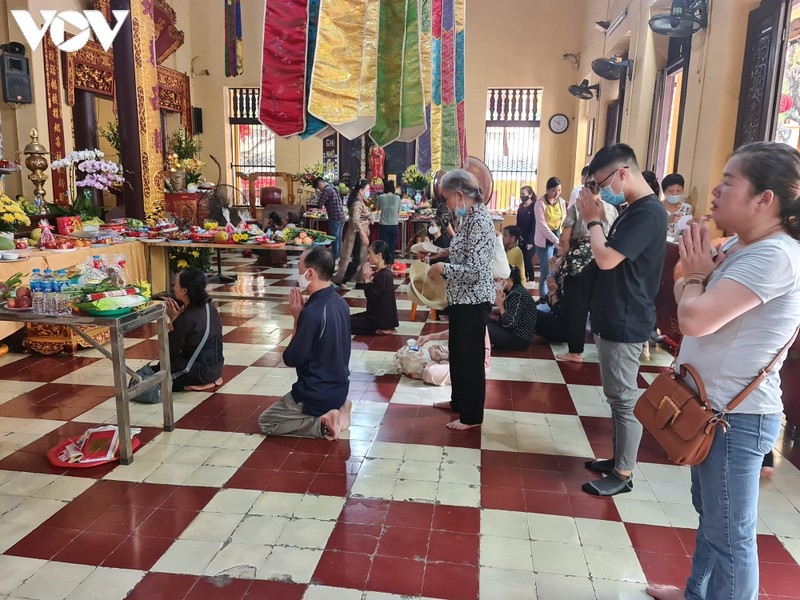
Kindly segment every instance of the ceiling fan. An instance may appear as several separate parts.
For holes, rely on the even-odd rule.
[[[568,88],[571,95],[583,100],[589,100],[595,97],[599,100],[600,94],[600,88],[599,84],[589,85],[588,79],[584,79],[579,85],[572,85]]]
[[[673,37],[687,37],[706,27],[708,22],[708,0],[673,0],[670,12],[652,17],[649,21],[649,28],[657,34]]]
[[[615,81],[621,79],[627,71],[628,81],[632,80],[633,70],[633,60],[618,61],[616,55],[612,55],[610,59],[601,58],[593,60],[591,64],[593,72],[603,79]]]

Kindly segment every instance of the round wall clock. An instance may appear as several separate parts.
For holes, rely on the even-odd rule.
[[[549,120],[549,128],[553,133],[560,134],[564,132],[568,129],[569,125],[569,120],[567,116],[563,114],[559,113],[552,116]]]

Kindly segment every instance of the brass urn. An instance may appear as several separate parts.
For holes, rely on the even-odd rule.
[[[46,194],[44,188],[44,184],[48,178],[46,172],[49,167],[50,162],[46,156],[50,154],[45,147],[38,142],[38,133],[36,129],[32,129],[30,134],[31,138],[31,142],[24,147],[23,152],[27,157],[25,160],[25,165],[31,173],[28,177],[30,181],[34,184],[35,195],[43,199]]]

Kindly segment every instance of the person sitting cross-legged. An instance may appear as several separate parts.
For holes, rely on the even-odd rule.
[[[349,363],[351,348],[350,315],[347,303],[336,292],[331,280],[334,268],[334,258],[330,251],[321,247],[314,247],[301,254],[299,261],[299,287],[291,290],[289,299],[290,309],[294,319],[293,337],[283,354],[283,363],[296,369],[298,379],[289,392],[259,416],[259,427],[265,435],[323,438],[334,441],[350,424],[351,401],[347,399],[349,388]],[[302,292],[308,293],[308,298],[303,297]]]

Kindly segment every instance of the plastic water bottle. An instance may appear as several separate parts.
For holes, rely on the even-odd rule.
[[[56,296],[57,298],[55,279],[50,269],[45,269],[41,284],[43,293],[43,314],[51,315],[56,314]]]
[[[72,313],[69,301],[68,286],[69,288],[69,281],[67,277],[66,270],[61,269],[56,272],[55,283],[57,291],[56,302],[56,314],[61,315],[69,315]]]
[[[29,284],[32,298],[32,307],[34,312],[38,314],[43,314],[43,295],[41,286],[42,284],[42,279],[41,270],[37,268],[38,269],[33,269]]]

